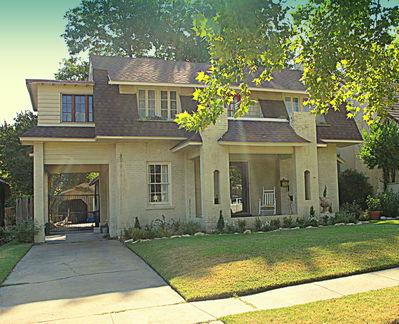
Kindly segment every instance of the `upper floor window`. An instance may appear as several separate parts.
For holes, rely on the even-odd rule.
[[[239,109],[240,104],[241,100],[241,96],[238,94],[239,95],[235,95],[233,101],[227,105],[226,106],[228,113],[228,117],[234,117],[235,111]],[[253,105],[248,106],[248,111],[249,112],[245,113],[244,117],[251,117],[258,118],[263,117],[259,103],[256,103]]]
[[[293,112],[298,112],[299,110],[299,102],[300,102],[298,97],[285,97],[285,104],[288,114],[291,116]]]
[[[227,105],[228,117],[234,117],[235,111],[239,109],[240,104],[241,100],[241,96],[238,94],[234,96],[233,101],[232,101]]]
[[[177,95],[176,91],[156,90],[138,90],[138,112],[140,118],[160,119],[169,120],[173,120],[177,113]]]
[[[62,122],[93,122],[93,99],[92,95],[62,95]]]

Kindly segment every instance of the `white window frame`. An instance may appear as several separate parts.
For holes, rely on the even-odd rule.
[[[297,96],[289,96],[285,95],[284,98],[284,103],[289,116],[292,116],[293,113],[303,111],[302,107],[303,107],[301,99],[301,97]],[[296,109],[295,110],[295,105],[298,108]],[[295,103],[295,99],[297,100]],[[297,105],[294,104],[297,103]]]
[[[181,112],[180,106],[178,89],[169,89],[141,88],[137,90],[137,106],[139,118],[144,119],[153,117],[160,117],[159,121],[162,120],[170,121],[175,119],[175,115]],[[149,115],[149,91],[153,91],[155,103],[154,104],[154,110],[153,114]],[[141,94],[144,90],[144,110],[142,107],[142,102]],[[165,115],[165,108],[161,106],[166,102],[167,108],[167,114]],[[166,100],[162,98],[163,92],[167,92],[167,96]],[[175,111],[172,110],[172,104],[175,103]],[[171,93],[175,93],[175,97],[173,100]],[[154,120],[159,120],[156,118],[154,118]],[[145,112],[143,116],[143,111]]]
[[[172,181],[171,162],[164,162],[155,161],[151,162],[147,162],[147,167],[146,165],[147,171],[147,195],[146,200],[149,205],[164,205],[171,206],[172,204]],[[167,166],[167,172],[168,176],[167,183],[162,182],[162,174],[161,177],[161,181],[160,183],[156,182],[151,183],[151,179],[150,166],[153,165],[160,165],[162,171],[162,166]],[[168,191],[167,190],[168,200],[166,201],[151,201],[151,185],[154,184],[160,184],[161,186],[161,195],[162,193],[162,185],[167,185]]]

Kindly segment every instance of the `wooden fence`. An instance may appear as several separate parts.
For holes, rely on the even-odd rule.
[[[34,207],[33,197],[22,197],[24,198],[20,198],[16,199],[16,223],[18,224],[23,223],[29,221],[33,221],[33,217]]]

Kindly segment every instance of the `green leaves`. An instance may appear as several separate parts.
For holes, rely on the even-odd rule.
[[[315,0],[309,0],[307,4],[301,7],[294,13],[295,29],[296,33],[294,43],[298,56],[295,62],[302,63],[304,67],[303,82],[307,87],[310,98],[313,102],[314,112],[324,113],[331,109],[338,109],[345,102],[348,113],[348,117],[352,117],[363,109],[365,120],[372,124],[373,119],[385,116],[393,104],[397,101],[396,94],[396,84],[399,79],[399,51],[397,37],[397,29],[399,25],[399,10],[397,6],[391,7],[383,7],[378,0],[354,0],[350,1],[332,0],[321,1]]]
[[[395,170],[399,170],[399,128],[395,121],[389,120],[384,120],[386,121],[372,124],[370,128],[370,133],[364,132],[363,136],[364,138],[364,142],[359,155],[367,166],[372,169],[376,167],[383,170],[384,176],[384,185],[385,189],[390,180],[394,180],[395,174]]]
[[[176,122],[188,130],[198,131],[202,130],[211,124],[215,124],[220,115],[226,111],[226,107],[232,100],[235,94],[239,94],[241,98],[240,104],[233,117],[243,116],[248,110],[248,106],[254,103],[250,98],[250,87],[261,84],[271,79],[272,72],[283,67],[287,56],[287,50],[289,35],[289,24],[286,18],[287,9],[271,0],[263,1],[259,0],[243,1],[233,0],[229,1],[223,0],[216,0],[211,3],[216,12],[213,16],[199,15],[194,21],[194,29],[199,37],[203,38],[207,41],[210,57],[210,67],[208,71],[203,71],[198,74],[197,80],[204,84],[203,88],[196,89],[193,98],[199,102],[198,110],[192,114],[181,114],[177,116]]]
[[[0,127],[0,174],[7,177],[7,180],[11,187],[12,199],[24,195],[28,195],[32,194],[33,188],[33,172],[32,159],[28,155],[31,148],[26,146],[22,146],[19,141],[19,137],[30,128],[36,126],[37,118],[31,111],[25,111],[17,114],[13,124],[3,123]]]

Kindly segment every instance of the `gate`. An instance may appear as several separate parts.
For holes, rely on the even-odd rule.
[[[50,195],[48,201],[48,225],[46,229],[48,234],[84,231],[92,231],[94,227],[99,225],[100,216],[99,199],[99,194],[71,195],[63,195]]]

